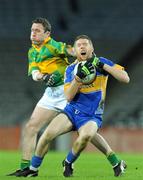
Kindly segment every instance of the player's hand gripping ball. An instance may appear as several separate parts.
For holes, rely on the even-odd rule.
[[[78,78],[80,78],[82,83],[85,84],[90,84],[95,80],[96,76],[96,69],[94,65],[90,63],[87,64],[88,63],[87,62],[88,61],[85,61],[77,63],[74,69],[74,75],[77,75],[77,72],[80,65],[80,68],[82,72],[84,75],[81,79],[81,77]],[[87,68],[87,69],[82,67],[85,65],[86,65],[86,64],[88,65],[86,66]]]

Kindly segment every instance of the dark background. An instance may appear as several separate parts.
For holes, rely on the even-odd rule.
[[[33,81],[27,75],[27,66],[28,68],[27,54],[28,50],[31,45],[29,38],[30,35],[31,21],[37,17],[44,17],[48,19],[52,25],[52,36],[55,40],[64,42],[71,44],[76,36],[82,34],[86,34],[92,38],[97,56],[102,56],[112,60],[124,66],[129,74],[131,79],[130,84],[122,84],[118,82],[111,77],[108,85],[104,119],[104,126],[128,127],[130,128],[143,127],[143,89],[142,91],[143,83],[142,77],[143,75],[143,23],[143,0],[126,0],[122,1],[112,0],[34,0],[25,0],[21,1],[17,0],[0,0],[0,126],[2,127],[22,125],[23,122],[28,119],[38,101],[42,95],[45,87],[41,84]]]

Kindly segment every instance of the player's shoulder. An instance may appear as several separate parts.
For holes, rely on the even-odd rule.
[[[32,46],[27,50],[30,51],[34,49],[34,47]]]
[[[49,44],[53,46],[54,47],[58,47],[64,45],[65,45],[65,43],[60,41],[54,40],[56,39],[51,38],[50,41],[47,42],[47,44]]]
[[[104,57],[99,57],[100,61],[104,63],[105,64],[109,64],[107,65],[113,66],[115,63],[110,59],[108,59]]]
[[[29,56],[31,54],[32,54],[35,49],[33,48],[35,47],[30,47],[28,51]]]

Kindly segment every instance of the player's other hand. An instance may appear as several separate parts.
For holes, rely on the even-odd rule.
[[[52,85],[53,87],[55,83],[54,78],[54,74],[45,74],[43,77],[43,81],[45,82],[46,86],[52,87]]]
[[[98,70],[98,68],[103,69],[104,63],[102,63],[98,57],[95,56],[93,57],[89,60]]]
[[[102,74],[107,75],[109,74],[104,70],[103,66],[104,68],[104,63],[100,61],[100,59],[98,57],[94,56],[90,59],[88,60],[95,66],[96,70]]]
[[[57,84],[59,84],[59,86],[62,82],[63,81],[61,75],[57,72],[58,73],[46,74],[43,76],[43,81],[45,82],[46,86],[53,87]]]

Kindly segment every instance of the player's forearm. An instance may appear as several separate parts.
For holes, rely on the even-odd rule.
[[[130,79],[126,71],[118,69],[115,67],[114,66],[112,67],[106,64],[104,64],[103,69],[113,76],[114,78],[121,82],[128,83],[129,83]]]
[[[65,95],[68,102],[70,102],[75,96],[78,92],[82,84],[78,81],[75,79],[74,79],[69,87],[65,92]]]

